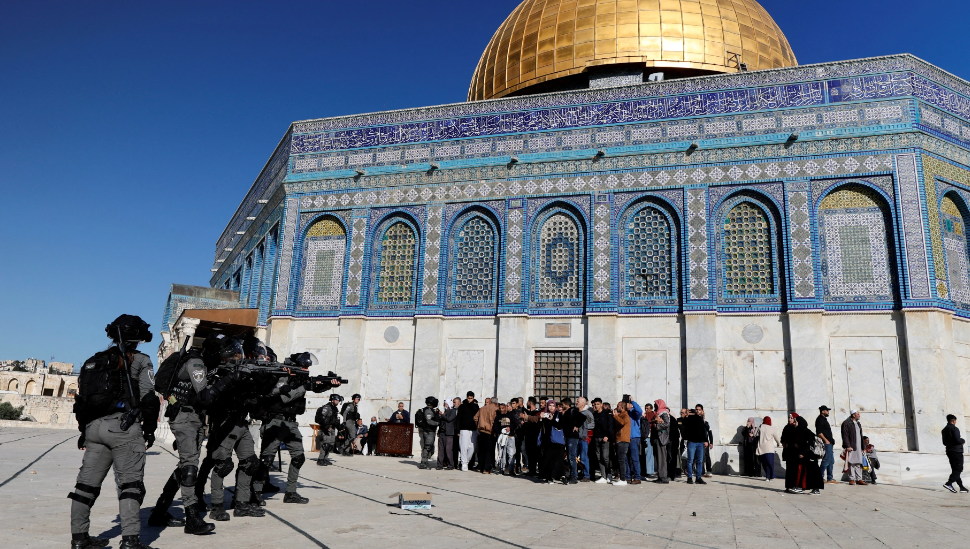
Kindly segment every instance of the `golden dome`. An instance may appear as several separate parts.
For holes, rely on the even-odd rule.
[[[661,69],[670,76],[689,76],[714,73],[737,72],[739,61],[752,70],[795,66],[797,61],[784,34],[763,7],[754,0],[524,0],[501,25],[486,48],[475,71],[468,94],[469,101],[506,96],[538,84],[582,73],[595,66],[628,64]]]

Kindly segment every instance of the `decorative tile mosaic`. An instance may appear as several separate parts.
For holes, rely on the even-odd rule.
[[[523,273],[522,269],[525,250],[523,240],[525,233],[524,225],[525,219],[524,199],[514,199],[509,201],[509,208],[507,216],[507,244],[505,254],[506,265],[505,302],[511,304],[521,303],[523,288]]]
[[[695,300],[710,300],[709,262],[707,228],[707,217],[708,205],[706,188],[687,189],[686,198],[688,246],[688,267],[690,291],[690,296]]]
[[[557,212],[545,219],[539,232],[538,255],[537,292],[539,301],[550,301],[563,302],[581,299],[581,289],[585,254],[580,230],[575,220],[565,213]]]
[[[741,202],[730,210],[725,218],[722,226],[724,247],[723,263],[724,273],[724,292],[726,296],[764,296],[776,293],[774,282],[773,248],[770,227],[765,212],[751,202]]]
[[[437,305],[438,291],[438,281],[440,261],[442,226],[442,213],[443,207],[439,205],[430,205],[427,209],[427,234],[425,248],[424,278],[422,304],[427,305]]]
[[[970,280],[968,280],[968,260],[966,226],[964,216],[950,195],[945,195],[941,202],[941,216],[950,299],[966,307],[970,302]],[[956,199],[962,202],[961,197]]]
[[[607,302],[611,300],[612,277],[612,266],[611,217],[610,196],[606,194],[597,195],[593,210],[593,236],[592,251],[594,255],[593,262],[593,268],[592,286],[594,302]]]
[[[452,280],[449,288],[451,292],[449,304],[478,303],[495,304],[495,284],[497,273],[497,250],[498,236],[493,226],[480,213],[469,213],[461,221],[453,243]]]
[[[894,182],[892,176],[887,175],[885,176],[868,176],[860,178],[848,179],[841,178],[827,179],[816,179],[811,182],[811,186],[813,201],[816,202],[827,193],[831,189],[860,181],[866,183],[875,187],[882,191],[891,201],[895,202],[895,193]],[[884,201],[880,198],[875,200],[880,203]]]
[[[304,245],[302,280],[300,296],[300,308],[305,310],[324,309],[333,309],[340,307],[340,299],[343,286],[344,264],[344,257],[346,246],[346,236],[321,236],[308,238]]]
[[[366,210],[353,210],[353,217],[351,251],[348,260],[348,275],[346,305],[356,307],[361,305],[361,296],[365,255],[364,250],[368,228],[368,214]]]
[[[826,302],[888,301],[892,299],[892,282],[889,269],[888,246],[884,213],[875,196],[868,196],[863,188],[856,187],[837,191],[827,196],[820,205],[819,222],[823,284]]]
[[[949,181],[970,186],[970,172],[928,155],[922,155],[923,181],[927,203],[932,204],[937,204],[937,190],[938,180]],[[929,231],[936,276],[938,293],[942,298],[946,298],[946,272],[940,221],[936,208],[929,208],[928,212]]]
[[[403,221],[395,221],[384,232],[381,237],[377,295],[377,301],[381,303],[411,303],[414,298],[414,277],[416,265],[417,237],[414,229]]]
[[[299,198],[291,197],[286,200],[284,228],[280,259],[280,276],[277,289],[274,309],[279,310],[284,310],[288,308],[290,283],[292,276],[292,264],[294,249],[294,242],[298,217]]]
[[[811,298],[815,297],[815,279],[811,224],[810,202],[807,190],[800,190],[801,187],[808,188],[804,181],[799,188],[794,185],[789,186],[787,205],[788,213],[791,263],[790,272],[791,282],[794,298],[799,299]]]
[[[931,297],[930,288],[930,277],[924,237],[925,231],[916,162],[916,155],[908,153],[896,156],[897,173],[900,198],[903,238],[905,245],[907,267],[911,299],[927,299]]]

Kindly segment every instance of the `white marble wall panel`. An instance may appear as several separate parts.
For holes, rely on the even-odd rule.
[[[956,369],[960,382],[960,388],[964,417],[958,420],[958,425],[962,430],[966,430],[966,426],[970,425],[970,322],[955,317],[952,322],[954,338],[954,350],[956,357]]]
[[[641,337],[623,337],[622,342],[622,352],[621,381],[618,394],[629,394],[641,405],[661,399],[668,403],[680,403],[682,399],[681,338]]]
[[[496,390],[496,331],[493,321],[458,320],[445,322],[446,341],[445,346],[445,369],[440,381],[440,387],[442,398],[452,398],[456,396],[463,399],[468,390],[474,391],[480,403],[484,403],[484,397],[493,397]],[[517,395],[500,395],[506,400]]]

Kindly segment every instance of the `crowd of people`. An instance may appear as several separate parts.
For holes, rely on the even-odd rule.
[[[621,486],[641,484],[644,479],[663,484],[684,477],[688,484],[706,484],[705,478],[711,478],[713,434],[700,403],[692,409],[682,408],[676,418],[662,399],[642,406],[626,394],[615,407],[599,398],[587,399],[514,398],[504,403],[487,396],[481,406],[471,390],[463,401],[456,397],[441,404],[432,396],[414,416],[421,447],[420,469],[475,471],[480,473],[531,477],[537,482],[571,484],[589,482]],[[779,432],[769,417],[750,417],[741,431],[741,475],[774,481],[778,449],[784,464],[785,491],[818,495],[826,484],[839,484],[835,472],[837,442],[830,421],[831,408],[822,405],[812,431],[807,420],[793,411]],[[875,447],[863,433],[859,411],[853,409],[840,426],[842,472],[852,486],[876,485],[881,464]],[[953,473],[943,487],[953,492],[967,492],[960,477],[963,467],[963,443],[955,416],[950,415],[942,434]],[[355,441],[347,446],[349,453],[375,453],[379,419],[372,416],[370,428],[358,419],[355,431],[346,430],[337,438]],[[410,423],[410,414],[400,402],[397,410],[387,420],[391,423]],[[327,448],[320,458],[325,461]]]
[[[685,476],[689,484],[706,484],[703,478],[710,478],[713,435],[700,404],[691,409],[683,408],[676,417],[662,399],[642,406],[626,394],[615,406],[599,398],[555,399],[546,397],[514,398],[505,403],[487,396],[482,405],[470,390],[464,400],[456,397],[439,404],[438,398],[428,397],[423,408],[413,414],[421,449],[420,469],[475,471],[480,473],[532,477],[536,482],[572,484],[583,482],[609,483],[617,486],[636,485],[647,479],[661,484]],[[355,429],[345,428],[336,416],[340,395],[331,395],[330,403],[317,412],[321,428],[319,465],[329,464],[329,452],[336,450],[345,455],[375,453],[379,420],[373,416],[369,427],[358,421]],[[389,423],[409,423],[411,418],[403,403],[398,403],[398,409],[387,418]]]

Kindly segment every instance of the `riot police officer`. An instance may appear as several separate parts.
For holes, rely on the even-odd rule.
[[[334,393],[330,395],[329,402],[318,409],[315,419],[320,429],[320,454],[317,461],[318,467],[332,464],[328,457],[336,441],[337,431],[340,425],[340,419],[337,407],[343,399],[340,395]]]
[[[426,397],[426,406],[417,412],[415,420],[419,430],[419,439],[422,452],[421,461],[418,467],[420,469],[432,469],[431,460],[434,454],[436,434],[438,426],[440,423],[440,412],[437,408],[438,404],[438,399],[432,396]]]
[[[79,375],[79,391],[75,398],[74,410],[81,434],[77,446],[84,454],[74,490],[68,497],[73,500],[71,506],[72,549],[100,548],[107,545],[107,541],[89,536],[91,508],[100,494],[102,481],[113,466],[117,484],[122,538],[121,549],[150,549],[139,540],[140,525],[139,509],[145,495],[144,476],[147,449],[152,446],[160,408],[153,384],[153,367],[149,356],[135,351],[139,341],[150,342],[152,337],[148,324],[137,316],[121,315],[104,329],[114,344],[106,350],[96,354],[85,362]]]
[[[357,426],[357,420],[361,418],[358,408],[361,398],[361,394],[353,394],[350,401],[342,407],[341,412],[348,434],[344,448],[342,450],[342,454],[352,456],[353,452],[352,442],[356,434]]]
[[[217,396],[208,408],[211,420],[211,429],[206,448],[208,452],[207,460],[211,458],[212,468],[212,510],[209,518],[219,521],[230,520],[224,509],[224,479],[233,469],[232,453],[235,452],[239,462],[235,488],[235,505],[233,517],[264,517],[265,513],[258,504],[251,503],[251,485],[253,476],[260,472],[262,464],[256,454],[248,416],[250,403],[243,401],[238,394],[231,390]],[[217,338],[221,341],[216,355],[205,358],[207,367],[210,363],[225,364],[243,358],[242,342],[238,338],[226,337],[220,334]],[[213,387],[219,387],[225,384],[231,386],[246,379],[252,372],[245,364],[232,368],[215,368]]]
[[[284,503],[306,504],[310,500],[296,493],[300,469],[305,461],[302,437],[296,417],[306,412],[306,388],[295,378],[280,378],[270,394],[263,402],[260,457],[266,472],[266,479],[258,478],[253,486],[257,493],[262,493],[264,484],[268,479],[268,472],[280,444],[285,444],[290,456],[288,471],[286,492],[283,499]],[[310,365],[309,353],[301,353],[290,356],[290,362],[295,367],[307,371]]]
[[[209,386],[206,368],[200,353],[191,350],[187,353],[172,354],[161,364],[156,379],[156,388],[168,402],[166,414],[176,440],[179,457],[179,464],[166,484],[149,518],[148,525],[154,527],[184,525],[185,534],[203,535],[215,529],[215,525],[205,522],[199,515],[205,512],[204,507],[200,508],[195,488],[199,475],[199,457],[205,437],[205,419],[204,404],[214,396],[214,388]],[[181,488],[185,519],[183,524],[168,513],[176,492]]]

